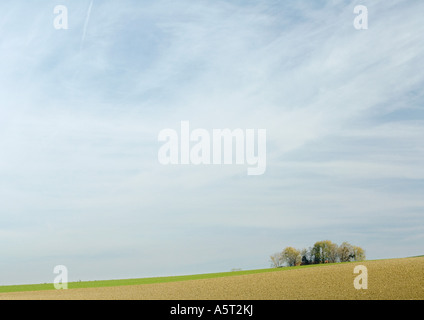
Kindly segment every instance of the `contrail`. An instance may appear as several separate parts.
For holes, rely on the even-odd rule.
[[[84,26],[83,33],[80,45],[80,52],[82,48],[85,40],[87,29],[88,23],[90,18],[91,10],[93,5],[93,1],[95,0],[91,0],[88,10]]]

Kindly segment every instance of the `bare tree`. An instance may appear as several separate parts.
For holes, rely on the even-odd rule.
[[[283,261],[281,253],[276,253],[270,256],[271,267],[277,268],[282,266],[283,265]]]
[[[350,243],[346,242],[344,242],[339,246],[338,251],[338,253],[340,261],[341,262],[349,262],[354,253],[353,251],[353,247]]]

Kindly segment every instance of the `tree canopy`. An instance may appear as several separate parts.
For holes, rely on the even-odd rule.
[[[364,248],[352,245],[346,241],[339,245],[329,240],[322,240],[314,243],[313,247],[300,249],[289,246],[285,248],[280,252],[278,252],[270,256],[271,267],[280,267],[284,265],[291,266],[313,264],[358,261],[363,261],[366,257]]]

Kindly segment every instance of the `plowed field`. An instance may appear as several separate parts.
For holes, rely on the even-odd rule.
[[[182,281],[177,282],[93,288],[58,290],[48,290],[28,292],[0,293],[0,299],[71,299],[86,300],[110,299],[187,300],[205,300],[209,299],[228,300],[252,300],[311,299],[315,300],[332,299],[350,300],[355,299],[388,299],[392,300],[401,299],[424,299],[424,257],[369,261],[303,268],[263,273],[232,276],[217,278]],[[368,289],[356,290],[353,285],[356,275],[353,271],[356,265],[365,265],[368,271]]]

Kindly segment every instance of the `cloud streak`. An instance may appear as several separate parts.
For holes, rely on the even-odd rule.
[[[88,9],[86,19],[84,25],[82,37],[81,39],[80,50],[81,51],[83,47],[87,31],[89,21],[93,4],[93,0],[91,0]]]

